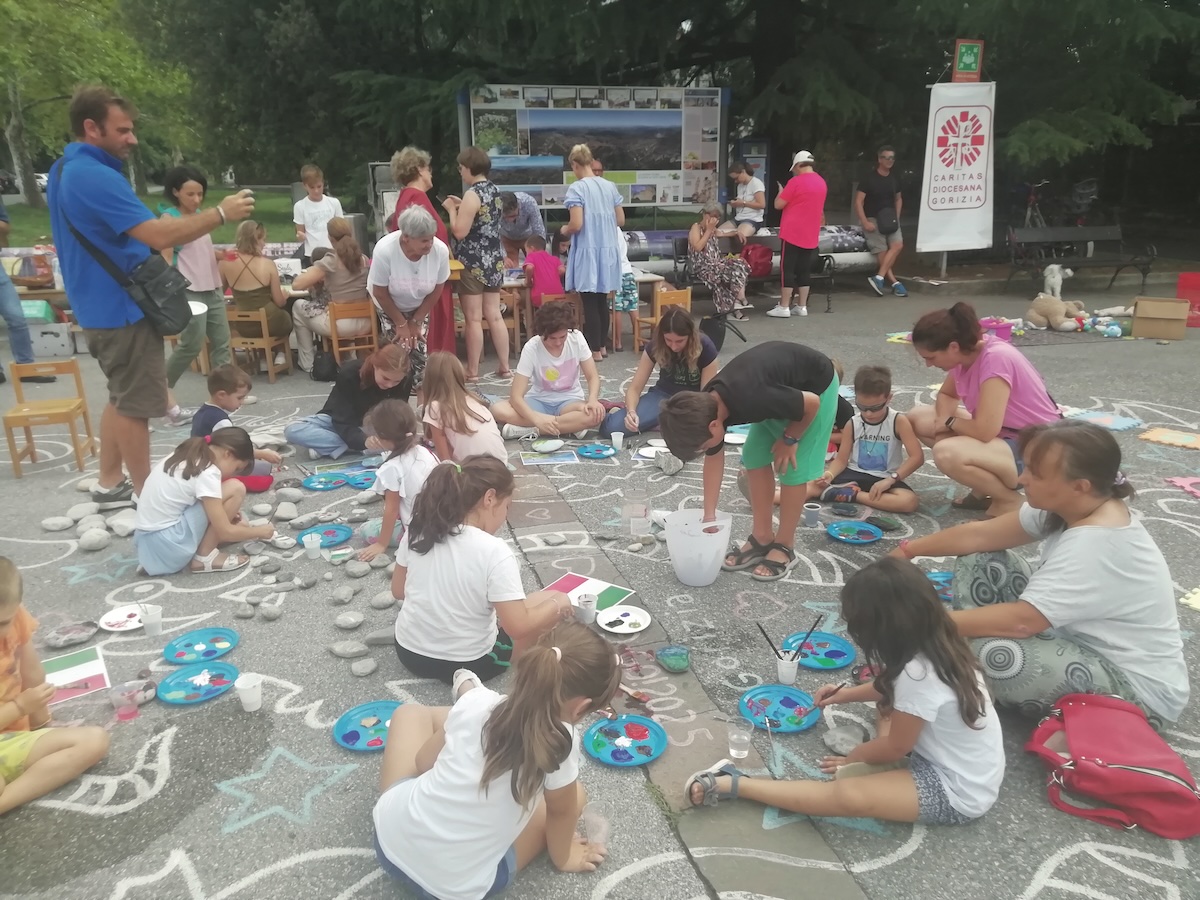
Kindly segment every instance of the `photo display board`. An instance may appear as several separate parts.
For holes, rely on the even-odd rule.
[[[510,85],[486,85],[469,93],[470,142],[486,151],[492,160],[491,180],[503,189],[530,193],[541,207],[561,207],[569,184],[575,180],[567,158],[573,145],[585,142],[604,167],[604,177],[616,186],[628,205],[664,206],[701,204],[718,201],[718,165],[721,136],[721,88],[637,87],[570,87]]]

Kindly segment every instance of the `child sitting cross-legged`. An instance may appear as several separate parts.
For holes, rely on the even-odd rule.
[[[516,665],[511,691],[507,697],[484,687],[467,672],[452,708],[432,708],[408,702],[393,712],[380,775],[381,795],[373,810],[376,855],[382,869],[420,898],[458,898],[472,900],[496,896],[507,889],[517,873],[546,851],[560,872],[591,872],[605,859],[606,847],[576,838],[575,831],[587,796],[579,782],[579,737],[575,726],[592,712],[605,708],[620,683],[620,670],[614,650],[596,633],[579,623],[564,623],[540,638]]]
[[[232,426],[231,415],[242,407],[252,386],[251,378],[239,367],[232,365],[213,367],[206,381],[210,399],[200,406],[192,418],[191,437],[206,437],[223,428]],[[254,449],[254,466],[249,475],[235,476],[246,484],[248,491],[261,492],[269,489],[273,481],[273,467],[282,461],[280,454],[271,449]]]
[[[904,480],[924,464],[923,447],[906,415],[891,408],[892,388],[890,369],[880,366],[863,366],[858,369],[854,377],[855,404],[858,411],[843,430],[837,455],[824,472],[823,477],[809,484],[808,498],[831,502],[858,503],[889,512],[909,513],[917,511],[919,498]]]

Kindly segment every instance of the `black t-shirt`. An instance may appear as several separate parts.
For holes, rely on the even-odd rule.
[[[733,358],[708,384],[704,390],[717,392],[729,411],[725,426],[753,423],[771,419],[799,421],[805,418],[804,391],[819,395],[829,388],[835,376],[833,364],[825,354],[802,344],[773,340]],[[719,445],[707,453],[712,454],[721,450]]]
[[[894,207],[896,195],[901,193],[901,187],[899,179],[893,170],[886,176],[879,174],[878,167],[873,167],[859,182],[857,190],[865,194],[863,206],[865,216],[869,218],[875,218],[881,208],[890,206]]]
[[[834,429],[839,430],[843,429],[847,423],[849,423],[856,413],[855,407],[845,398],[839,395],[835,414]]]
[[[361,370],[364,360],[354,359],[342,364],[328,399],[320,412],[331,417],[334,429],[350,448],[361,451],[365,445],[365,436],[362,430],[362,423],[367,412],[380,401],[387,399],[397,399],[408,401],[413,389],[411,373],[396,386],[386,391],[379,388],[373,378],[365,389],[361,384]]]

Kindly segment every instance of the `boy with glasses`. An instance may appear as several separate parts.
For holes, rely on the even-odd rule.
[[[854,209],[865,234],[868,250],[879,259],[878,273],[868,278],[869,286],[881,297],[889,287],[894,296],[906,297],[908,292],[895,276],[892,267],[903,249],[903,238],[899,223],[903,204],[899,179],[893,171],[896,155],[892,146],[884,145],[877,152],[877,165],[868,172],[859,184],[855,194]]]

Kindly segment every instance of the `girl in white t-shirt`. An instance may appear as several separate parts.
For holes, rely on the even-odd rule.
[[[569,598],[561,592],[536,592],[526,597],[517,562],[509,545],[495,534],[506,521],[515,481],[506,464],[489,455],[475,455],[462,461],[439,464],[428,477],[405,537],[397,551],[391,591],[403,603],[396,621],[396,650],[402,664],[415,675],[450,683],[456,670],[469,669],[484,682],[502,673],[537,637],[574,612]]]
[[[554,865],[563,872],[591,872],[603,861],[607,848],[575,838],[575,829],[587,796],[578,781],[578,735],[574,726],[586,716],[606,706],[621,682],[615,653],[603,638],[582,624],[565,623],[542,637],[518,663],[508,698],[481,686],[467,673],[462,680],[463,690],[452,708],[430,708],[407,702],[393,713],[380,776],[381,796],[373,810],[376,855],[382,868],[419,897],[440,900],[480,900],[504,892],[518,872],[547,850]]]
[[[172,574],[186,569],[192,573],[239,570],[250,562],[247,556],[220,552],[219,544],[237,541],[268,540],[276,533],[271,525],[251,527],[242,523],[241,506],[247,492],[244,484],[232,477],[246,473],[254,464],[254,447],[245,429],[230,426],[205,437],[190,438],[179,445],[172,454],[153,468],[139,497],[133,538],[140,566],[150,576]]]
[[[369,436],[365,443],[367,449],[387,451],[387,458],[377,470],[373,490],[384,497],[384,509],[382,517],[365,522],[360,532],[370,543],[358,555],[359,560],[370,561],[387,549],[398,545],[412,517],[414,504],[424,486],[427,476],[437,464],[437,458],[422,443],[423,433],[415,412],[407,401],[385,399],[370,409],[364,420],[364,429]]]
[[[872,683],[844,689],[839,685],[825,685],[813,695],[816,708],[838,703],[876,701],[878,714],[877,737],[854,748],[846,757],[828,756],[821,761],[822,772],[836,776],[833,782],[783,781],[745,777],[726,759],[692,776],[684,787],[692,805],[715,805],[719,799],[742,797],[806,815],[860,817],[930,824],[966,824],[983,815],[995,802],[1004,774],[1005,759],[1000,725],[981,672],[967,641],[961,637],[930,580],[911,562],[886,557],[852,575],[841,592],[842,613],[848,631],[877,675]]]
[[[427,361],[422,385],[425,402],[424,421],[428,435],[440,459],[460,461],[475,454],[488,454],[502,461],[507,461],[507,454],[499,428],[487,405],[467,391],[464,368],[455,355],[444,351],[430,353]]]

